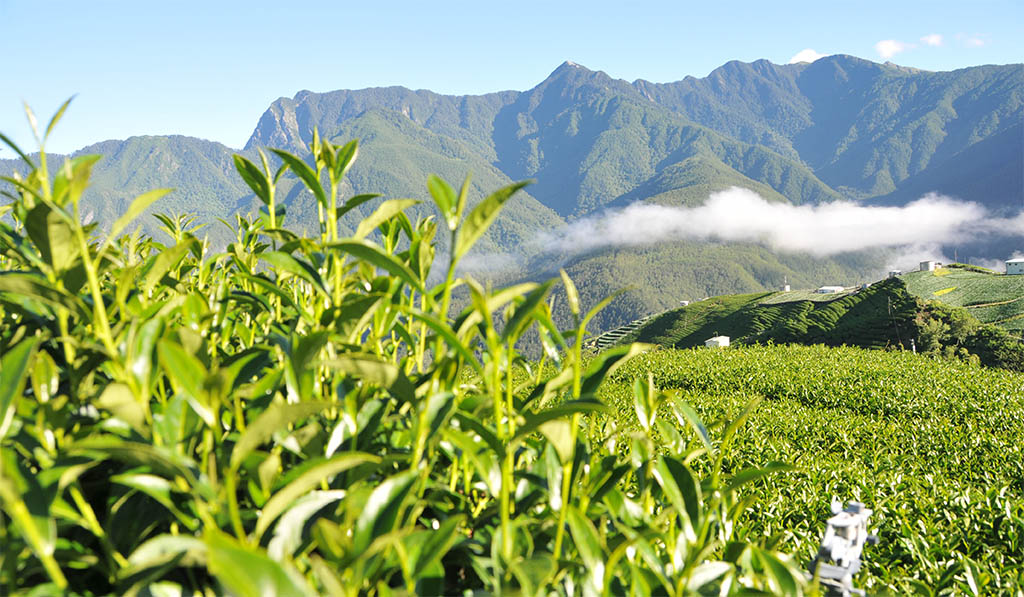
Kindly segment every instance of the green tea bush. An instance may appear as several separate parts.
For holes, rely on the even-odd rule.
[[[561,278],[574,326],[564,331],[552,322],[549,294],[556,280],[493,290],[456,276],[456,267],[523,183],[505,187],[470,206],[468,181],[457,191],[436,176],[426,182],[437,216],[413,221],[404,214],[414,200],[382,200],[350,237],[339,236],[339,219],[376,196],[339,197],[339,188],[359,149],[355,141],[340,145],[314,134],[307,157],[276,150],[255,163],[236,155],[236,170],[264,207],[257,216],[237,216],[227,250],[213,254],[190,216],[159,216],[169,243],[125,231],[166,189],[142,194],[106,231],[81,223],[80,202],[98,155],[81,155],[52,168],[44,151],[46,138],[65,110],[63,106],[40,137],[40,152],[31,158],[2,137],[23,159],[28,174],[7,178],[9,202],[0,215],[0,587],[10,595],[313,595],[484,593],[544,594],[800,594],[807,584],[797,564],[743,526],[741,486],[781,467],[726,470],[728,448],[745,414],[715,439],[687,405],[672,398],[691,430],[669,451],[595,423],[607,407],[596,397],[606,377],[644,347],[629,345],[584,361],[581,348],[587,325],[604,302],[585,314],[569,276]],[[290,231],[274,190],[283,175],[296,177],[316,198],[320,231],[311,237]],[[545,352],[541,362],[527,362],[515,349],[524,334],[536,335]],[[638,406],[670,399],[647,383],[633,388]],[[438,234],[447,236],[449,256],[433,278]],[[468,307],[450,315],[454,290],[468,294]],[[650,408],[636,410],[650,427]]]
[[[862,501],[875,511],[871,523],[881,541],[864,551],[865,567],[856,581],[871,594],[919,595],[1020,595],[1024,575],[1024,374],[902,352],[792,345],[735,347],[724,350],[656,350],[640,355],[611,374],[599,393],[624,433],[649,434],[635,416],[634,379],[650,376],[654,384],[685,399],[713,431],[723,429],[753,400],[761,401],[731,445],[722,470],[734,471],[762,461],[785,460],[794,469],[755,486],[743,533],[774,536],[770,544],[810,560],[821,538],[821,523],[834,499]],[[651,442],[668,450],[682,440],[678,433],[679,408],[666,401],[655,415]],[[695,470],[707,473],[699,461]]]

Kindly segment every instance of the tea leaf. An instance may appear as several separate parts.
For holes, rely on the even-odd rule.
[[[467,216],[461,227],[457,231],[453,255],[453,261],[457,262],[466,254],[491,225],[497,217],[501,209],[514,193],[529,184],[529,182],[520,182],[505,187],[490,195],[474,207]]]
[[[0,440],[6,437],[8,431],[13,421],[18,401],[22,395],[28,379],[30,362],[39,342],[39,338],[30,338],[20,342],[0,357]]]
[[[456,211],[456,200],[455,193],[451,186],[445,181],[436,175],[429,175],[427,183],[430,194],[438,208],[447,226],[450,231],[455,231],[458,226],[458,221]]]
[[[285,597],[312,597],[316,594],[299,574],[288,566],[269,558],[263,551],[246,547],[222,533],[214,531],[207,533],[204,541],[207,547],[207,564],[210,571],[228,592],[239,597],[259,597],[270,595]]]
[[[302,160],[289,152],[277,149],[271,149],[303,182],[308,189],[313,193],[318,203],[326,208],[327,204],[327,199],[326,194],[318,179],[316,172]]]
[[[345,201],[344,205],[337,210],[337,217],[340,218],[352,210],[369,201],[382,196],[379,194],[372,193],[368,194],[362,194],[351,197]]]
[[[325,286],[322,277],[312,265],[287,253],[276,251],[261,253],[260,258],[278,270],[289,273],[297,277],[310,283],[315,290],[326,296],[330,295]]]
[[[237,471],[246,457],[255,449],[270,439],[273,433],[296,422],[318,413],[322,412],[332,405],[327,402],[302,402],[295,404],[273,404],[248,425],[231,452],[230,467],[232,471]]]
[[[354,235],[353,238],[360,241],[373,232],[379,226],[386,221],[410,207],[421,202],[413,199],[396,199],[382,202],[370,216],[360,222]]]
[[[366,241],[360,240],[340,241],[329,244],[328,248],[340,250],[383,270],[397,277],[421,293],[425,293],[425,289],[422,283],[409,268],[394,257],[386,253],[376,246]]]
[[[315,487],[341,472],[361,465],[381,462],[378,457],[368,454],[356,452],[347,452],[335,456],[307,469],[300,475],[274,494],[266,503],[259,515],[254,532],[256,537],[262,537],[273,522],[300,497]]]
[[[401,505],[417,477],[417,471],[409,470],[390,477],[379,484],[370,495],[356,522],[353,534],[353,551],[358,554],[363,552],[375,538],[392,530],[396,522]]]
[[[232,158],[235,164],[236,170],[243,180],[260,200],[266,205],[270,206],[270,185],[263,171],[259,169],[256,165],[246,158],[238,154],[233,154]]]

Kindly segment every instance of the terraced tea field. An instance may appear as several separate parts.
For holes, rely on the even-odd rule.
[[[760,302],[765,305],[789,303],[793,302],[806,301],[825,303],[856,293],[857,289],[850,289],[839,293],[819,293],[814,290],[796,290],[775,292]]]
[[[886,280],[866,289],[836,294],[819,294],[812,291],[799,291],[721,296],[699,302],[655,316],[625,339],[681,348],[701,346],[706,339],[718,335],[727,335],[739,343],[792,342],[837,345],[844,344],[875,348],[908,344],[913,334],[916,301],[909,296],[898,280]]]
[[[977,272],[956,268],[941,268],[933,272],[911,272],[900,276],[910,293],[925,300],[938,300],[948,305],[966,307],[973,316],[986,323],[993,323],[1008,330],[1020,330],[1024,328],[1024,276]]]

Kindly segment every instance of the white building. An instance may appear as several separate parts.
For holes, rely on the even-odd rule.
[[[919,269],[921,271],[933,271],[939,267],[941,267],[940,263],[936,261],[921,261]]]
[[[892,270],[888,272],[888,278],[894,278],[900,276],[903,272],[900,270]]]
[[[1005,261],[1006,270],[1006,274],[1011,275],[1020,275],[1024,274],[1024,259],[1019,258]]]
[[[730,337],[726,336],[716,336],[709,339],[705,341],[705,346],[710,348],[719,347],[719,348],[726,347],[730,346]]]
[[[845,291],[845,287],[841,286],[823,286],[814,291],[819,294],[829,294],[840,293]]]

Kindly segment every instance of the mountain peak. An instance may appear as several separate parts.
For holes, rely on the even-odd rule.
[[[591,73],[594,72],[584,66],[571,60],[566,60],[553,71],[549,76],[549,77],[564,73],[572,72],[579,73]]]
[[[588,71],[584,66],[571,60],[567,60],[562,63],[561,67],[567,67],[580,68]]]
[[[594,71],[568,59],[558,67],[543,81],[536,86],[530,91],[552,92],[563,93],[573,89],[570,93],[583,89],[605,89],[614,88],[620,92],[629,92],[633,90],[628,83],[613,78],[603,71]]]

